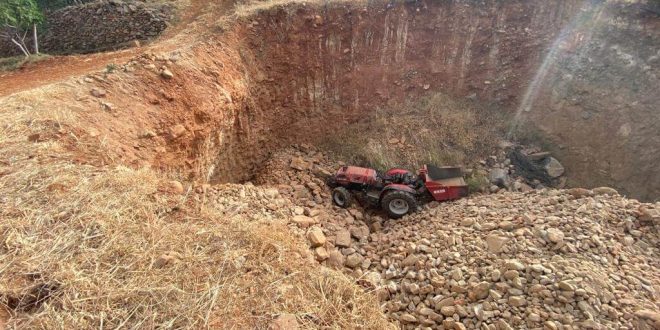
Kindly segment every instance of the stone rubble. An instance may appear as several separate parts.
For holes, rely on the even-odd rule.
[[[274,155],[252,184],[230,184],[197,189],[196,198],[209,200],[215,208],[228,213],[243,213],[256,220],[289,218],[292,231],[309,242],[310,259],[327,267],[344,270],[368,291],[378,296],[387,315],[403,329],[656,329],[660,326],[658,299],[660,295],[658,219],[660,204],[646,204],[619,196],[612,188],[555,190],[545,189],[522,192],[499,191],[495,194],[482,194],[451,202],[426,204],[421,211],[396,220],[388,220],[380,210],[360,208],[359,203],[347,210],[333,206],[324,178],[343,164],[332,161],[312,147],[300,146]]]
[[[45,11],[44,26],[48,27],[39,37],[41,51],[50,54],[65,54],[86,53],[123,48],[140,44],[140,40],[147,41],[161,34],[170,24],[175,15],[175,4],[169,1],[121,0],[106,0],[90,1],[86,0],[77,5],[71,5],[60,9]],[[12,43],[4,38],[0,38],[0,57],[19,55],[18,48]],[[29,35],[26,40],[29,45],[32,41]]]

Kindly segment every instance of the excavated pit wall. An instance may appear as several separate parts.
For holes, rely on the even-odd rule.
[[[508,105],[517,104],[520,93],[535,70],[544,52],[573,11],[577,9],[576,1],[560,1],[549,3],[541,1],[521,1],[477,3],[470,1],[429,2],[425,5],[398,5],[390,9],[380,4],[362,8],[351,6],[339,6],[318,10],[307,8],[273,10],[258,16],[248,27],[248,67],[257,87],[254,94],[260,104],[274,109],[292,108],[309,109],[307,116],[334,118],[349,115],[349,121],[372,108],[434,93],[438,91]]]
[[[607,5],[597,4],[581,11],[565,31],[565,38],[558,44],[556,56],[549,58],[548,71],[539,85],[538,93],[529,112],[523,112],[522,118],[538,126],[553,143],[553,151],[567,167],[571,185],[591,187],[604,186],[615,186],[622,194],[645,201],[660,201],[660,93],[660,2],[654,5],[635,3],[622,3]]]
[[[251,150],[246,153],[232,154],[220,152],[213,173],[213,181],[239,180],[234,164],[256,169],[270,151],[278,146],[299,142],[310,142],[358,119],[376,108],[440,92],[491,103],[498,107],[513,107],[518,101],[520,92],[533,74],[547,47],[570,16],[578,7],[579,1],[568,0],[555,2],[537,1],[482,2],[470,1],[432,1],[416,4],[397,4],[391,8],[386,2],[376,2],[369,5],[332,5],[321,8],[297,5],[281,7],[258,13],[241,24],[231,33],[244,37],[240,52],[246,74],[243,78],[248,88],[247,97],[250,101],[239,113],[235,125],[239,134],[231,139],[241,141],[241,150]],[[236,145],[226,141],[218,150],[236,150]]]
[[[391,105],[439,92],[492,105],[493,111],[506,111],[513,117],[541,68],[548,69],[531,104],[534,111],[522,113],[523,119],[542,129],[556,147],[555,151],[568,169],[569,183],[584,186],[609,185],[635,198],[657,199],[657,170],[645,162],[657,163],[658,152],[638,156],[646,148],[657,146],[657,113],[648,110],[659,103],[650,91],[658,84],[652,73],[645,78],[649,85],[636,94],[625,86],[631,106],[608,107],[608,99],[621,99],[620,93],[577,93],[565,88],[557,92],[566,77],[557,61],[544,66],[547,54],[560,44],[563,58],[573,58],[574,53],[564,51],[573,39],[579,43],[585,40],[581,34],[568,29],[582,13],[603,3],[565,0],[561,1],[433,1],[387,6],[385,2],[317,7],[298,5],[271,8],[243,19],[216,44],[200,51],[211,54],[219,46],[222,52],[236,51],[238,55],[226,61],[197,59],[196,67],[217,85],[211,98],[202,103],[231,99],[230,105],[191,106],[204,112],[222,113],[222,120],[208,135],[197,132],[188,152],[195,158],[195,173],[213,182],[242,181],[250,178],[273,150],[292,143],[313,142],[379,107]],[[607,3],[607,8],[618,15],[600,17],[609,27],[606,33],[591,33],[592,40],[599,40],[610,48],[595,47],[592,41],[582,52],[591,63],[601,63],[608,79],[634,76],[620,62],[607,63],[613,56],[599,57],[598,49],[616,49],[609,39],[612,35],[626,39],[625,49],[647,54],[659,31],[651,29],[658,17],[637,16],[640,10]],[[578,122],[570,116],[574,109],[565,103],[556,102],[558,94],[565,101],[579,96],[601,105],[599,120]],[[622,148],[612,148],[611,139],[602,139],[603,134],[611,134],[613,126],[634,138]],[[626,175],[604,176],[600,163],[614,164]],[[632,30],[643,32],[646,39],[636,41],[624,36]],[[582,86],[593,86],[593,74],[578,76]],[[633,120],[621,129],[616,118],[623,113]],[[637,107],[629,97],[644,95],[644,107]],[[213,73],[217,67],[234,72],[229,75]],[[647,68],[652,61],[649,54],[639,66]],[[637,132],[635,123],[647,125]],[[189,103],[201,103],[192,96]],[[225,45],[224,40],[239,40]],[[196,114],[194,122],[204,117]],[[598,139],[584,139],[591,134]]]

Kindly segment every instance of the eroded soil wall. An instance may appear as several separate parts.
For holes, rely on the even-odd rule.
[[[431,1],[418,5],[397,5],[389,9],[383,4],[363,7],[353,6],[334,6],[320,10],[302,7],[275,10],[259,15],[243,29],[248,36],[244,56],[252,80],[252,95],[260,106],[277,113],[293,107],[302,113],[282,121],[282,127],[286,127],[293,121],[299,124],[295,132],[306,131],[305,127],[317,128],[313,121],[326,120],[349,122],[370,109],[434,93],[438,91],[509,106],[516,106],[522,90],[535,71],[545,51],[567,19],[577,9],[576,0],[555,2],[537,1],[485,2]],[[291,131],[281,130],[288,135]]]
[[[521,117],[540,128],[553,143],[554,151],[567,166],[571,185],[592,187],[601,186],[613,186],[628,196],[647,201],[660,200],[660,93],[660,7],[640,4],[619,4],[607,5],[598,4],[581,11],[566,29],[564,36],[556,48],[556,54],[548,59],[547,72],[541,72],[538,93],[530,104],[529,112],[524,111]]]
[[[539,128],[568,169],[569,185],[590,186],[614,186],[629,196],[650,200],[659,197],[660,178],[656,164],[660,161],[657,106],[658,72],[659,19],[648,4],[566,0],[562,1],[430,1],[408,4],[335,5],[317,9],[303,6],[279,8],[264,12],[245,22],[237,31],[246,37],[241,53],[249,74],[250,98],[254,100],[258,114],[268,125],[270,139],[280,142],[308,140],[332,131],[339,125],[350,123],[373,109],[440,92],[489,104],[494,111],[505,111],[513,118],[522,107],[532,108],[515,119]]]
[[[658,139],[657,78],[658,15],[645,13],[643,5],[622,5],[572,0],[555,1],[423,1],[416,4],[373,2],[368,5],[335,3],[324,7],[293,5],[274,7],[238,20],[220,34],[209,31],[210,39],[176,55],[174,60],[156,59],[155,71],[165,62],[175,74],[169,81],[139,70],[141,84],[125,87],[140,100],[112,99],[120,106],[132,107],[132,116],[138,116],[140,107],[145,106],[144,116],[156,126],[155,139],[136,139],[134,150],[124,148],[120,157],[135,156],[159,167],[184,171],[192,178],[220,182],[249,180],[273,151],[292,143],[313,143],[381,107],[398,105],[410,100],[441,93],[487,105],[482,111],[503,112],[517,121],[540,127],[567,169],[570,184],[585,186],[609,185],[632,196],[647,199],[657,198]],[[183,126],[183,132],[171,134],[178,124]],[[124,140],[128,134],[111,133]],[[153,59],[141,62],[146,67]],[[151,104],[136,105],[147,100]]]
[[[512,107],[517,104],[520,92],[533,74],[547,47],[577,6],[577,1],[545,2],[541,1],[485,2],[429,1],[424,3],[387,5],[381,2],[370,5],[334,5],[322,8],[299,6],[282,7],[259,13],[240,24],[232,33],[245,38],[240,47],[250,102],[243,114],[247,126],[243,142],[249,150],[268,150],[280,145],[296,142],[310,142],[358,119],[376,108],[440,92],[494,104],[494,108]],[[221,166],[215,170],[215,179],[230,177],[231,167]]]

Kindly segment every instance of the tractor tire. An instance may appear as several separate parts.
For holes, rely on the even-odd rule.
[[[353,197],[352,195],[346,188],[342,187],[337,187],[333,189],[332,194],[332,199],[334,204],[342,208],[347,208],[351,205],[353,201]]]
[[[397,219],[402,217],[407,214],[414,212],[417,208],[417,202],[415,198],[412,194],[404,191],[391,191],[384,196],[381,202],[382,208],[388,213],[389,217],[393,219]]]

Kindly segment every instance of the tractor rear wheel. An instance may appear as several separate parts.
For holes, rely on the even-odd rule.
[[[343,208],[347,208],[351,205],[352,201],[352,195],[346,188],[342,187],[337,187],[333,189],[332,194],[332,199],[334,203],[338,206]]]
[[[415,197],[411,194],[407,192],[403,191],[393,191],[386,194],[381,201],[381,205],[383,209],[387,212],[390,218],[397,219],[403,217],[403,216],[416,210],[417,208],[417,203]]]

